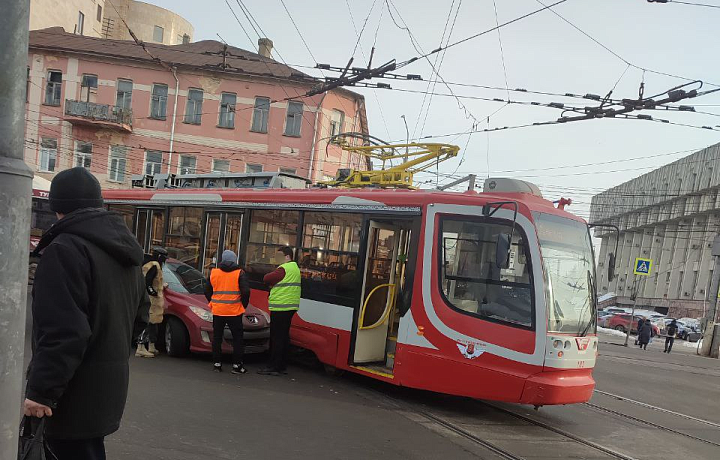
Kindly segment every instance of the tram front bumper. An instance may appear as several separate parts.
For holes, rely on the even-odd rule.
[[[582,403],[589,401],[593,394],[595,382],[592,376],[592,369],[574,369],[570,370],[545,371],[528,378],[525,383],[520,403],[540,406]]]

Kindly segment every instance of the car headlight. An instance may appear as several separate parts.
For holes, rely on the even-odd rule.
[[[211,322],[213,321],[213,314],[209,311],[203,308],[195,306],[189,306],[189,309],[200,318],[206,321]]]

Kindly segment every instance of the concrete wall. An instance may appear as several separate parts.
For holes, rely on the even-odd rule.
[[[106,13],[103,38],[127,40],[133,39],[121,19],[124,19],[137,37],[143,41],[169,45],[182,44],[183,35],[187,35],[191,42],[194,32],[194,28],[189,22],[174,12],[149,4],[132,0],[113,0],[116,9],[110,6]],[[163,28],[163,41],[155,40],[154,33],[155,25]]]
[[[701,316],[706,299],[717,295],[708,292],[714,262],[710,253],[713,239],[720,230],[720,201],[718,195],[720,184],[720,144],[716,144],[595,196],[591,203],[591,223],[610,223],[618,226],[621,231],[616,260],[616,278],[608,283],[607,274],[608,255],[615,251],[615,235],[599,229],[595,235],[602,238],[598,267],[598,294],[614,292],[621,297],[630,297],[634,284],[640,277],[633,274],[633,265],[636,257],[651,258],[654,262],[652,273],[640,286],[639,295],[647,303],[654,303],[686,312],[694,311],[691,316]]]
[[[101,15],[105,15],[105,0],[63,0],[60,2],[57,0],[31,0],[30,7],[30,30],[36,30],[58,26],[62,27],[67,32],[75,32],[77,27],[80,11],[84,14],[84,20],[83,35],[97,37],[101,37],[102,25],[102,16],[98,21],[98,5],[101,10]]]
[[[360,121],[365,115],[361,96],[341,89],[322,95],[301,99],[304,104],[303,119],[299,138],[284,135],[288,102],[273,103],[270,108],[267,133],[250,132],[255,96],[278,100],[286,98],[288,94],[301,94],[310,89],[297,83],[273,79],[259,79],[198,71],[178,71],[179,82],[178,105],[172,161],[170,165],[169,142],[174,109],[175,80],[169,71],[133,63],[47,53],[30,49],[29,57],[30,79],[28,95],[25,160],[40,176],[50,179],[57,171],[73,166],[75,141],[84,141],[93,143],[91,170],[106,188],[127,188],[132,174],[142,174],[147,150],[164,150],[162,172],[178,173],[179,157],[183,154],[196,157],[196,173],[211,172],[213,159],[229,159],[231,172],[245,172],[248,164],[261,164],[264,171],[295,170],[296,174],[315,179],[334,177],[338,168],[356,167],[362,163],[360,159],[343,151],[321,139],[328,136],[333,110],[343,110],[345,114],[344,131],[363,131]],[[80,99],[82,74],[98,75],[98,86],[95,103],[116,105],[116,83],[119,78],[132,80],[133,84],[132,105],[133,117],[132,134],[91,123],[83,125],[71,123],[64,113],[66,101]],[[112,145],[129,146],[128,163],[124,182],[109,181],[109,153]],[[48,70],[62,71],[62,103],[60,107],[43,105]],[[189,88],[203,89],[202,121],[200,125],[184,123]],[[224,91],[236,94],[235,127],[231,129],[218,127],[221,95]],[[152,84],[168,85],[166,120],[150,119]],[[41,171],[41,143],[43,137],[58,140],[57,166],[53,172]]]

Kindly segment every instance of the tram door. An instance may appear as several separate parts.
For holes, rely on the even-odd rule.
[[[225,213],[217,212],[207,212],[205,218],[205,235],[203,255],[203,262],[202,271],[205,276],[209,277],[210,272],[220,261],[220,256],[223,250],[232,250],[238,256],[241,239],[242,223],[242,214]]]
[[[164,210],[152,209],[139,209],[136,221],[135,234],[144,252],[149,254],[153,246],[162,246],[165,227],[165,214]]]
[[[399,289],[396,270],[400,237],[400,228],[391,224],[370,221],[365,268],[365,274],[363,282],[361,307],[357,324],[354,358],[354,363],[363,363],[386,362],[386,343],[388,336],[390,318],[395,305],[396,295]]]

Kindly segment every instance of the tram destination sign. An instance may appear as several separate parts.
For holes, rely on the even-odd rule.
[[[636,258],[635,260],[633,273],[636,275],[649,276],[650,274],[653,262],[652,259]]]

